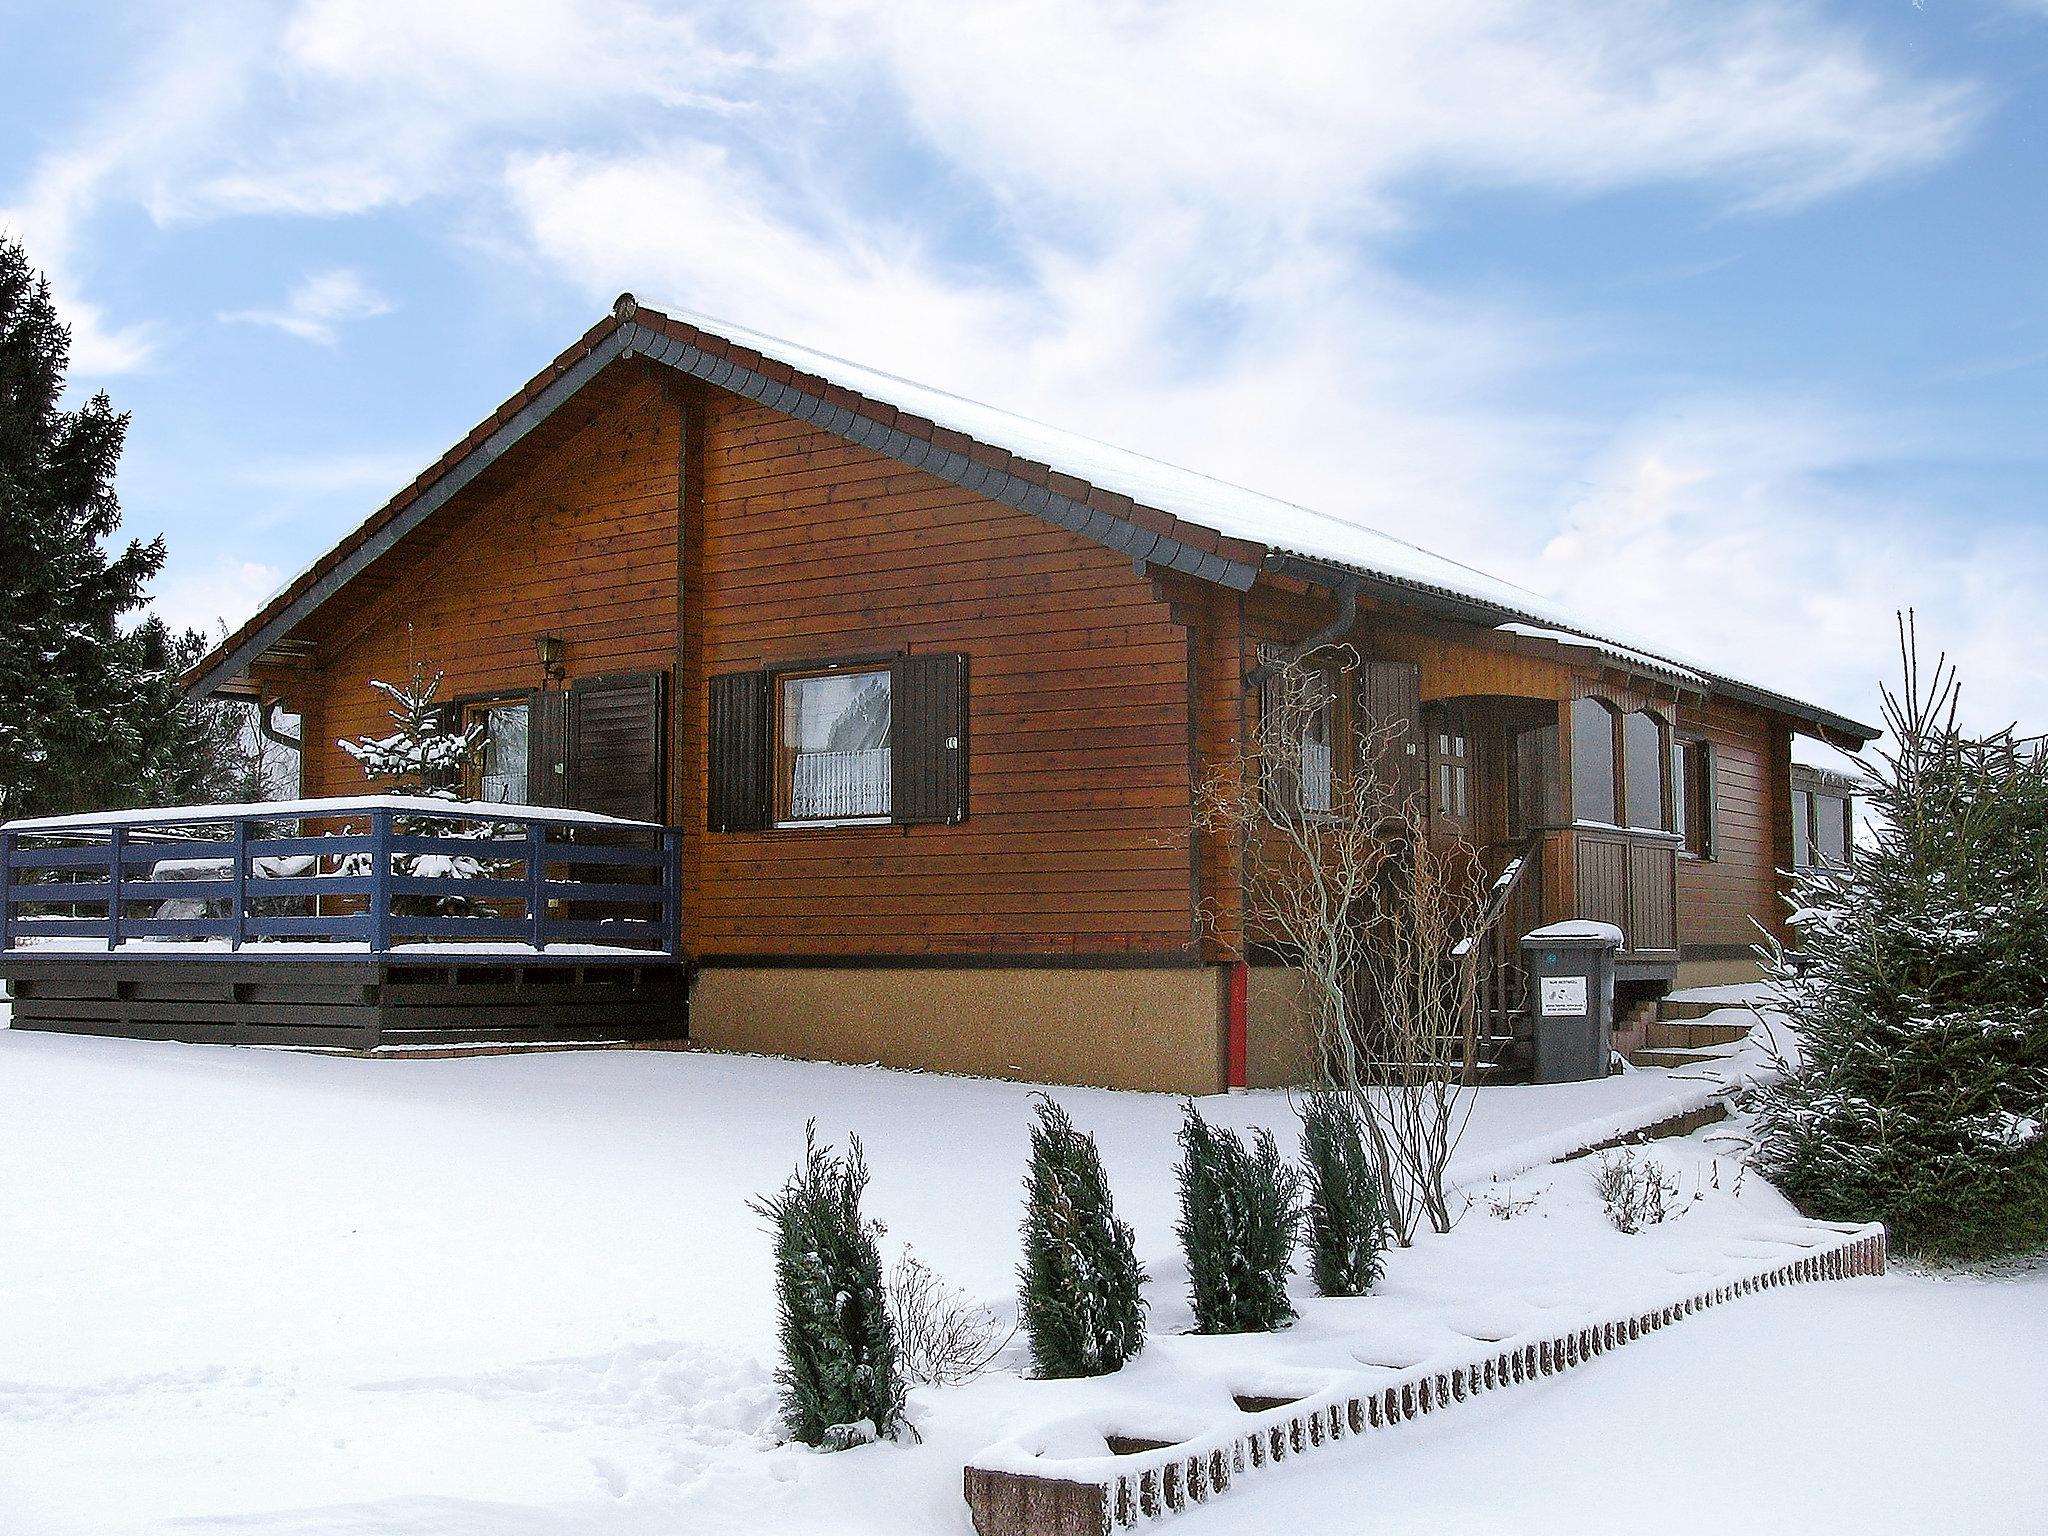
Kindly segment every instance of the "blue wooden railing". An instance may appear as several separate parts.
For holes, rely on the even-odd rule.
[[[0,952],[43,939],[98,941],[110,952],[135,939],[191,941],[199,949],[335,944],[386,955],[416,945],[546,949],[567,944],[594,945],[674,958],[679,954],[680,834],[659,825],[532,807],[395,796],[372,796],[22,820],[0,824]]]

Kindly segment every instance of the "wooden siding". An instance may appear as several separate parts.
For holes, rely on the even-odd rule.
[[[533,636],[549,631],[565,638],[571,676],[672,670],[675,655],[676,413],[648,371],[622,368],[590,387],[590,407],[521,446],[386,557],[392,568],[375,567],[332,599],[300,633],[314,644],[318,670],[267,678],[306,714],[304,784],[307,795],[352,793],[365,787],[359,768],[333,745],[338,737],[388,732],[387,702],[367,688],[368,678],[403,681],[413,655],[447,673],[442,697],[524,691],[540,683]]]
[[[687,822],[684,944],[695,955],[726,957],[1192,952],[1194,917],[1190,847],[1189,636],[1164,593],[1122,556],[747,401],[712,391],[702,393],[702,517],[689,532],[686,648],[709,675],[783,663],[953,651],[968,656],[968,816],[959,824],[700,833],[701,817]],[[686,799],[704,804],[706,684],[700,675],[683,692]]]
[[[1789,729],[1758,710],[1717,701],[1702,705],[1688,700],[1679,707],[1679,734],[1701,736],[1712,744],[1715,787],[1714,855],[1711,859],[1680,858],[1678,870],[1681,945],[1745,948],[1759,939],[1752,916],[1782,932],[1783,908],[1776,871],[1787,855],[1778,845],[1789,833]]]

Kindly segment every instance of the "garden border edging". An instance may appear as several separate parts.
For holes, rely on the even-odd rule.
[[[1425,1362],[1353,1396],[1312,1396],[1249,1416],[1237,1432],[1128,1454],[1052,1459],[1030,1449],[1024,1436],[989,1447],[963,1469],[963,1491],[978,1536],[1106,1536],[1152,1523],[1231,1491],[1251,1473],[1268,1471],[1303,1454],[1453,1406],[1478,1394],[1553,1376],[1715,1305],[1784,1285],[1884,1274],[1887,1265],[1886,1234],[1882,1225],[1836,1227],[1836,1239],[1815,1244],[1794,1259],[1770,1263],[1662,1305],[1558,1332],[1533,1331],[1501,1340],[1488,1354],[1458,1363]]]

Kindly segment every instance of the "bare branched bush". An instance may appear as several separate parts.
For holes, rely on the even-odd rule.
[[[934,1271],[906,1250],[892,1268],[887,1288],[887,1305],[895,1327],[901,1372],[914,1384],[943,1387],[964,1384],[986,1372],[1017,1332],[1015,1323],[1005,1327],[992,1310],[946,1284]]]
[[[1445,1172],[1471,1112],[1469,1036],[1480,981],[1476,937],[1496,915],[1478,856],[1465,845],[1432,846],[1423,796],[1409,789],[1402,722],[1359,729],[1346,753],[1328,747],[1328,674],[1297,662],[1279,666],[1267,687],[1274,690],[1239,758],[1220,767],[1197,788],[1196,834],[1228,841],[1242,857],[1245,928],[1251,939],[1278,947],[1303,975],[1302,1006],[1323,1082],[1356,1102],[1384,1185],[1394,1235],[1405,1247],[1422,1220],[1441,1233],[1454,1223]]]
[[[1678,1202],[1681,1182],[1657,1161],[1646,1157],[1639,1162],[1632,1147],[1602,1153],[1594,1184],[1610,1222],[1621,1232],[1631,1235],[1680,1215],[1686,1207]]]

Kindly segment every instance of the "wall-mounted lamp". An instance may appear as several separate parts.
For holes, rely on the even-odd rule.
[[[565,677],[564,653],[566,643],[559,635],[543,634],[535,637],[534,644],[545,684],[549,682],[560,683]]]

